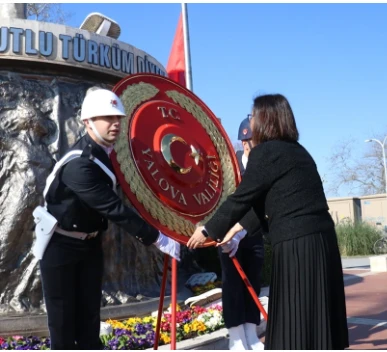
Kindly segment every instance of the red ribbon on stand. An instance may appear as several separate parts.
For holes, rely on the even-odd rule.
[[[262,314],[266,322],[268,318],[268,317],[266,312],[259,299],[255,291],[245,273],[236,257],[231,258],[234,264],[242,279],[245,283],[252,297],[258,308]]]

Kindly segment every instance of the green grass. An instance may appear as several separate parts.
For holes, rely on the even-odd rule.
[[[381,232],[373,226],[367,223],[363,222],[351,223],[353,222],[342,222],[336,226],[336,230],[340,252],[342,256],[354,256],[373,255],[374,253],[373,246],[376,241],[382,237]]]

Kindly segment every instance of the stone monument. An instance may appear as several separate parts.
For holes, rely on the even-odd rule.
[[[92,14],[84,22],[81,29],[26,19],[26,4],[0,4],[1,27],[0,32],[0,313],[7,315],[45,312],[38,263],[30,251],[35,239],[32,212],[36,206],[43,203],[42,194],[46,179],[55,163],[84,132],[83,125],[77,116],[87,89],[92,86],[110,88],[122,78],[133,73],[148,72],[166,76],[164,67],[155,59],[141,50],[117,40],[120,33],[119,25],[101,14]],[[162,268],[162,254],[154,246],[146,247],[116,226],[112,224],[103,236],[105,255],[105,268],[102,305],[127,303],[134,300],[137,295],[157,297],[159,293]],[[121,192],[121,197],[129,204]]]

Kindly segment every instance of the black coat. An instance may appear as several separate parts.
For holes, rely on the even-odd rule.
[[[261,237],[261,241],[263,246],[263,241],[262,237],[264,233],[262,226],[258,217],[254,211],[252,207],[249,211],[239,222],[243,228],[247,231],[247,236],[253,236],[257,235]],[[242,162],[243,151],[237,151],[236,154],[237,159],[241,173],[242,177],[245,171],[245,170],[244,166]]]
[[[94,156],[104,164],[114,173],[114,169],[106,152],[86,134],[70,150],[83,150],[82,155],[63,166],[51,185],[46,197],[48,211],[58,220],[58,225],[64,230],[90,233],[96,231],[106,230],[108,226],[108,220],[112,221],[146,245],[154,243],[157,239],[159,232],[147,223],[131,209],[125,205],[112,188],[112,180],[98,165],[91,160]]]
[[[256,146],[251,150],[248,163],[242,181],[235,192],[231,194],[205,226],[210,237],[218,241],[222,239],[231,227],[243,217],[252,207],[262,223],[267,222],[269,231],[268,237],[272,244],[310,234],[322,232],[333,229],[334,224],[328,211],[328,207],[321,180],[314,161],[308,152],[298,142],[270,141]]]

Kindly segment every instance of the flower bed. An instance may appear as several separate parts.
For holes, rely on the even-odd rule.
[[[39,338],[35,336],[24,337],[22,336],[14,336],[7,338],[0,338],[0,349],[3,350],[46,350],[50,349],[50,338]]]
[[[107,335],[100,336],[106,350],[129,349],[144,349],[153,347],[154,343],[157,317],[148,316],[143,318],[130,318],[124,321],[110,320],[106,321],[113,327],[113,332]],[[177,325],[176,330],[176,340],[180,341],[215,331],[224,327],[224,323],[223,319],[221,306],[214,305],[208,308],[196,307],[181,311],[179,307],[176,316]],[[50,340],[46,338],[14,336],[6,339],[0,337],[0,349],[4,350],[25,349],[49,349],[50,345]],[[164,313],[161,321],[160,338],[159,345],[171,343],[171,314]]]
[[[149,317],[141,318],[131,318],[122,322],[109,320],[107,321],[114,329],[112,333],[101,337],[106,349],[141,349],[150,348],[154,346],[155,330],[157,317]],[[182,311],[178,310],[176,316],[177,325],[176,328],[176,340],[180,341],[217,330],[225,326],[222,315],[222,308],[219,306],[212,306],[209,308],[195,307]],[[171,343],[171,314],[164,313],[161,321],[160,338],[160,345]]]

